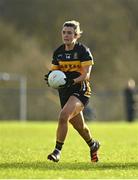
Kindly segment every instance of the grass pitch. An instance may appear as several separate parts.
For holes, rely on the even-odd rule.
[[[84,141],[70,125],[68,135],[62,152],[62,156],[60,162],[58,163],[49,162],[47,159],[47,154],[53,150],[55,142],[55,137],[57,124],[49,122],[45,123],[31,122],[27,123],[11,122],[1,122],[0,125],[0,178],[13,179],[36,178],[38,179],[43,178],[48,179],[52,178],[57,179],[78,179],[111,178],[138,178],[138,123],[133,123],[129,124],[124,122],[125,123],[89,123],[88,125],[92,132],[93,136],[101,142],[101,147],[99,153],[100,157],[100,161],[95,164],[91,163],[89,157],[89,149]]]

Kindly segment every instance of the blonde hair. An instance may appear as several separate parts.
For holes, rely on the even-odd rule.
[[[78,35],[80,37],[83,32],[84,31],[80,30],[80,23],[74,20],[70,20],[72,21],[66,21],[63,25],[63,27],[73,27],[76,35]]]

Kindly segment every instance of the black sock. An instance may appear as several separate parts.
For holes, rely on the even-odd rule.
[[[94,142],[91,138],[90,140],[85,143],[87,143],[89,147],[93,147],[92,146]]]
[[[60,152],[62,148],[62,147],[64,143],[63,143],[56,141],[56,144],[55,149],[59,150]]]

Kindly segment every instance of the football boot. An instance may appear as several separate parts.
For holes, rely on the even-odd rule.
[[[58,162],[60,158],[60,151],[59,151],[55,149],[52,153],[47,156],[47,159],[53,161],[54,162]]]
[[[91,162],[98,162],[99,158],[98,160],[98,156],[97,152],[100,147],[100,143],[98,141],[94,141],[92,146],[90,148],[90,152]]]

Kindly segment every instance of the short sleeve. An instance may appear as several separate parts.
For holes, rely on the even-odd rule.
[[[81,66],[94,65],[94,62],[92,54],[89,48],[85,47],[86,48],[83,48],[81,56]]]
[[[51,66],[51,70],[58,70],[59,68],[59,62],[58,64],[56,53],[54,53],[53,56],[52,60],[53,58]]]

